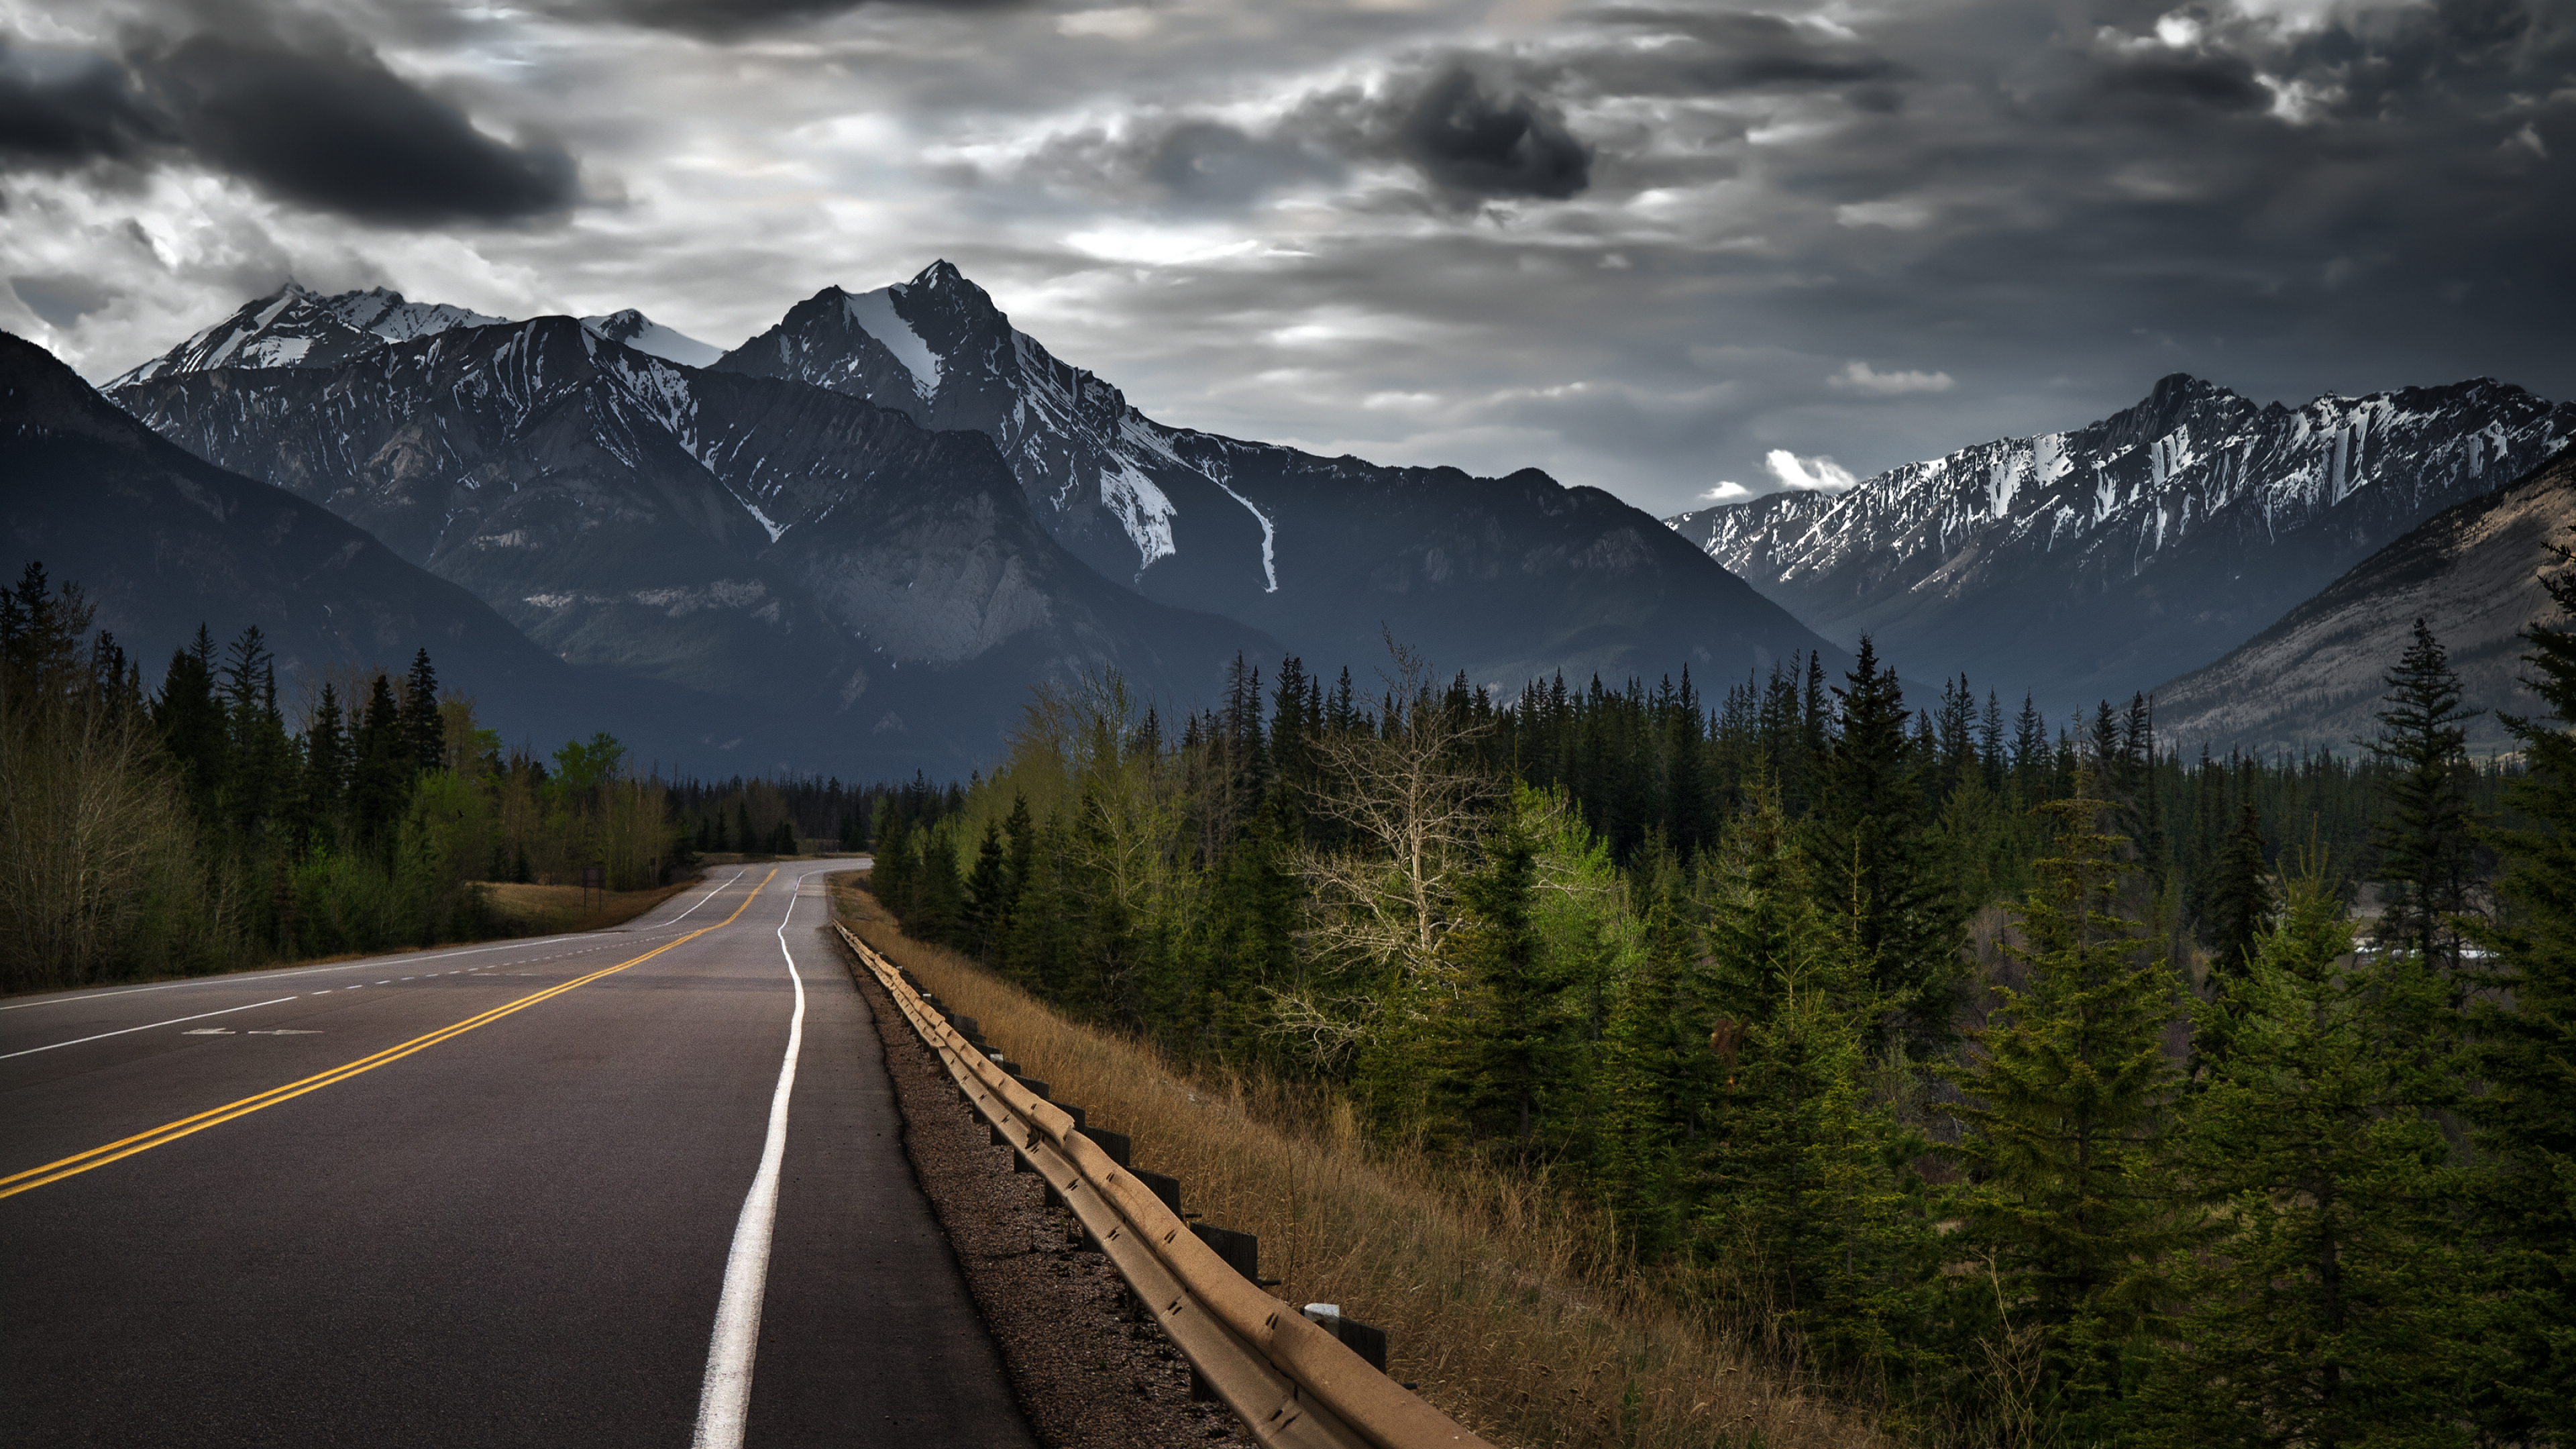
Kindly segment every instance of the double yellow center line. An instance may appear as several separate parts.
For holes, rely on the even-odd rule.
[[[79,1174],[389,1064],[434,1045],[643,962],[735,921],[777,873],[774,868],[727,918],[617,964],[568,981],[335,1068],[69,1157],[0,1179],[0,1198],[5,1198]]]

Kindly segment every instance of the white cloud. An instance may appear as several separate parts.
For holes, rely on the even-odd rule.
[[[1710,503],[1724,503],[1752,497],[1752,490],[1735,481],[1720,481],[1713,487],[1703,491],[1699,496],[1700,501]]]
[[[1918,393],[1946,393],[1956,385],[1954,379],[1944,371],[1905,370],[1882,373],[1875,371],[1866,361],[1854,360],[1826,380],[1835,389],[1882,397]]]
[[[1829,456],[1821,455],[1803,458],[1785,449],[1773,449],[1765,457],[1765,467],[1784,488],[1801,491],[1842,492],[1857,486],[1859,479]]]
[[[1835,211],[1837,223],[1847,228],[1880,227],[1901,231],[1919,229],[1931,220],[1932,212],[1929,206],[1921,202],[1892,200],[1839,205]]]

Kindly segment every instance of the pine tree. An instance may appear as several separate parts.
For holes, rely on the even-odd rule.
[[[2495,1442],[2576,1444],[2576,889],[2576,643],[2576,573],[2561,572],[2543,581],[2561,611],[2559,619],[2524,630],[2526,681],[2550,709],[2547,717],[2502,717],[2524,751],[2526,773],[2506,795],[2524,825],[2483,833],[2503,862],[2495,887],[2501,919],[2470,922],[2470,936],[2490,953],[2485,992],[2470,1003],[2469,1056],[2484,1091],[2465,1104],[2483,1166],[2477,1182],[2479,1231],[2497,1245],[2484,1280],[2495,1299],[2494,1330],[2506,1367],[2476,1408],[2483,1427]]]
[[[1517,811],[1505,811],[1482,841],[1486,865],[1466,879],[1459,892],[1463,922],[1449,937],[1444,952],[1462,973],[1467,1001],[1462,1103],[1470,1132],[1479,1138],[1504,1140],[1525,1164],[1536,1152],[1541,1119],[1565,1083],[1569,1069],[1568,1015],[1562,996],[1569,981],[1561,963],[1551,959],[1533,921],[1537,849]]]
[[[354,736],[354,762],[350,799],[352,823],[360,844],[389,862],[396,828],[408,804],[412,779],[416,772],[415,756],[403,732],[399,709],[389,677],[380,672],[374,677],[365,710]]]
[[[2158,1135],[2168,1113],[2177,1074],[2162,1052],[2160,1038],[2173,1013],[2174,981],[2133,922],[2117,914],[2129,866],[2119,859],[2124,841],[2099,829],[2107,803],[2091,797],[2080,778],[2076,797],[2041,807],[2058,820],[2057,856],[2036,863],[2040,881],[2017,912],[2023,940],[2010,951],[2030,972],[2020,990],[2005,989],[1991,1024],[1973,1033],[1969,1058],[1946,1073],[1966,1099],[1957,1111],[1967,1130],[1956,1151],[1972,1177],[1958,1204],[1968,1219],[1962,1247],[1991,1261],[2006,1314],[2038,1335],[2040,1390],[2079,1441],[2107,1434],[2154,1289],[2147,1272],[2175,1234],[2159,1185]]]
[[[2464,1278],[2458,1219],[2460,1175],[2431,1111],[2449,1092],[2441,1056],[2423,1049],[2430,1023],[2450,1014],[2442,985],[2418,957],[2399,952],[2347,967],[2354,937],[2339,897],[2314,870],[2292,880],[2285,915],[2262,932],[2253,958],[2197,1016],[2226,1018],[2227,1057],[2186,1108],[2177,1134],[2188,1177],[2216,1210],[2213,1236],[2180,1269],[2177,1297],[2188,1305],[2138,1405],[2142,1443],[2177,1446],[2466,1445],[2469,1429],[2460,1412],[2473,1305]]]
[[[208,630],[201,624],[190,645],[174,652],[161,689],[152,706],[152,716],[172,757],[179,763],[195,820],[212,822],[227,781],[227,741],[222,706],[217,702],[214,664],[215,646]]]
[[[964,897],[961,912],[961,948],[980,961],[993,960],[996,931],[1003,925],[1007,906],[1008,880],[1005,850],[998,824],[988,819],[972,866],[964,884]]]
[[[2385,772],[2386,814],[2371,830],[2380,861],[2374,877],[2383,885],[2383,913],[2374,937],[2381,949],[2412,951],[2443,973],[2459,971],[2461,940],[2457,919],[2470,908],[2476,883],[2476,819],[2466,794],[2468,767],[2462,723],[2482,712],[2462,709],[2460,682],[2438,640],[2419,617],[2410,644],[2385,680],[2388,690],[2379,733],[2368,745],[2373,762]],[[2465,995],[2465,982],[2453,988]]]
[[[1907,714],[1894,670],[1879,666],[1872,641],[1864,635],[1847,688],[1838,690],[1841,706],[1838,731],[1823,761],[1811,852],[1817,881],[1830,883],[1823,907],[1837,911],[1854,898],[1839,883],[1856,879],[1859,904],[1855,947],[1874,973],[1872,991],[1917,1040],[1944,1041],[1950,1032],[1967,916],[1927,838],[1913,751],[1906,738]]]
[[[437,677],[426,648],[417,650],[402,692],[401,723],[402,735],[413,769],[420,771],[436,771],[446,765],[445,729],[439,706]]]
[[[2227,834],[2208,895],[2207,921],[2213,983],[2241,976],[2261,934],[2267,929],[2277,905],[2265,856],[2265,841],[2252,800],[2241,803],[2236,826]]]

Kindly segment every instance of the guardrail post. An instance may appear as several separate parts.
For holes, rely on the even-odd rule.
[[[1162,1202],[1176,1217],[1181,1215],[1180,1200],[1180,1184],[1177,1178],[1146,1170],[1129,1168],[1130,1175]]]
[[[1338,1304],[1309,1303],[1302,1311],[1304,1317],[1330,1332],[1381,1373],[1386,1372],[1388,1339],[1385,1330],[1344,1317]]]

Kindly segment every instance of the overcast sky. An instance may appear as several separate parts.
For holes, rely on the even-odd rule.
[[[2187,370],[2267,401],[2497,375],[2556,399],[2576,394],[2576,5],[2563,0],[2204,0],[1918,0],[1753,6],[1436,0],[901,4],[795,0],[556,0],[447,7],[402,0],[68,6],[0,0],[0,320],[104,380],[291,276],[325,290],[374,285],[509,316],[635,308],[706,341],[731,347],[827,283],[863,290],[950,258],[1057,355],[1099,372],[1160,421],[1391,462],[1542,468],[1667,514],[1717,496],[1843,479],[1993,437],[2083,424]]]

